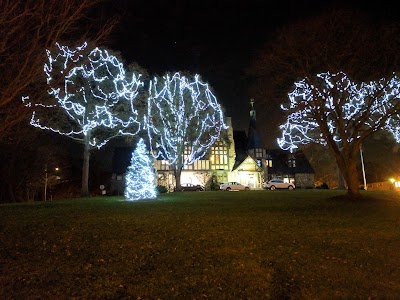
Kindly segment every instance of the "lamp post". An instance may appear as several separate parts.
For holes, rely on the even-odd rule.
[[[44,189],[44,201],[47,201],[47,196],[48,180],[48,166],[46,162],[45,167],[45,172]],[[59,167],[57,167],[54,169],[56,172],[60,170]],[[51,202],[52,200],[52,195],[50,200]]]
[[[364,186],[364,190],[367,190],[366,178],[365,171],[363,156],[362,145],[360,145],[360,152],[361,162],[362,168],[363,178]]]

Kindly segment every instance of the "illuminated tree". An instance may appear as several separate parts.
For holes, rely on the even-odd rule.
[[[20,102],[21,97],[29,93],[33,102],[42,98],[46,93],[45,82],[43,74],[43,64],[45,60],[45,49],[54,46],[57,41],[71,39],[83,41],[89,36],[92,42],[96,43],[105,39],[109,34],[115,23],[107,21],[107,24],[97,19],[94,23],[89,17],[91,9],[98,8],[104,0],[26,0],[22,1],[2,0],[0,4],[0,73],[2,78],[0,82],[0,140],[7,134],[14,134],[16,130],[13,126],[25,119],[30,112]]]
[[[53,97],[54,103],[37,103],[33,105],[29,103],[34,109],[30,123],[34,126],[43,129],[49,130],[76,140],[84,145],[82,176],[82,195],[89,195],[88,184],[90,151],[94,148],[101,148],[113,137],[124,135],[134,135],[138,132],[140,125],[137,119],[137,113],[134,107],[134,101],[138,94],[138,90],[143,83],[139,80],[140,75],[127,75],[121,62],[106,50],[98,48],[89,50],[85,42],[82,46],[73,49],[57,44],[59,50],[54,56],[47,49],[48,63],[43,67],[47,77],[48,91],[49,95]],[[46,109],[53,113],[45,115],[45,123],[38,116]]]
[[[358,154],[363,140],[380,130],[385,129],[391,131],[399,142],[400,124],[399,120],[400,104],[400,78],[394,74],[390,79],[383,79],[366,83],[355,83],[343,72],[333,74],[326,72],[311,78],[306,78],[295,83],[295,89],[288,95],[289,101],[288,105],[282,105],[283,110],[287,110],[286,123],[280,126],[282,137],[278,139],[279,146],[283,149],[293,151],[302,144],[315,143],[326,145],[331,149],[337,164],[343,175],[348,187],[348,195],[359,197],[359,187],[357,167]]]
[[[284,120],[284,115],[280,106],[294,82],[306,77],[310,78],[319,73],[327,71],[334,73],[343,71],[354,80],[366,82],[383,78],[388,78],[391,73],[400,69],[400,38],[400,26],[389,18],[376,18],[366,14],[361,10],[340,9],[336,8],[317,14],[311,14],[307,17],[299,19],[277,29],[257,52],[251,65],[247,70],[251,78],[250,88],[252,97],[256,98],[259,105],[257,116],[258,122],[266,125],[261,129],[265,140],[275,141],[279,134],[279,126]],[[275,143],[271,143],[271,147],[275,147]]]
[[[126,185],[125,186],[125,199],[129,201],[143,199],[151,199],[156,198],[157,194],[156,189],[156,178],[154,170],[152,166],[152,162],[149,156],[143,139],[140,139],[135,150],[132,155],[131,164],[128,168],[125,178]]]
[[[199,75],[196,75],[190,79],[177,73],[172,75],[166,74],[160,81],[156,78],[150,82],[148,108],[146,119],[146,124],[152,153],[156,158],[160,157],[169,161],[170,165],[174,171],[176,182],[176,190],[181,191],[180,178],[182,168],[205,156],[209,149],[219,137],[222,130],[227,128],[224,122],[224,116],[220,105],[207,84],[202,82]]]

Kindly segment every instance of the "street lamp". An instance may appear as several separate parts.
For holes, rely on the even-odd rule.
[[[48,179],[48,171],[47,162],[45,165],[45,175],[44,192],[44,201],[47,201],[47,195]],[[59,168],[57,167],[53,170],[58,171],[59,171]]]
[[[364,190],[367,190],[366,178],[365,171],[363,156],[362,146],[360,143],[360,152],[361,160],[362,170],[363,176],[364,186]]]

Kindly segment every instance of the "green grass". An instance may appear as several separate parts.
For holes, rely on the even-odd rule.
[[[43,203],[0,205],[0,299],[89,299],[231,299],[369,299],[398,299],[400,291],[400,196],[394,192],[364,192],[369,198],[363,201],[348,201],[331,198],[344,193],[339,191],[313,190],[291,191],[203,192],[162,194],[157,201],[126,202],[114,197],[75,199]]]

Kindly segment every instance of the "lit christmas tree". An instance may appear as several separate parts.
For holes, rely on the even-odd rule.
[[[124,135],[134,135],[140,130],[140,124],[137,120],[137,112],[134,107],[134,101],[137,97],[139,89],[143,84],[140,80],[140,75],[126,73],[123,65],[116,56],[110,54],[107,50],[98,48],[90,49],[85,42],[81,47],[71,48],[57,44],[57,50],[54,55],[47,49],[48,62],[44,66],[48,87],[48,94],[52,96],[51,99],[46,99],[47,103],[26,104],[26,106],[34,108],[30,124],[41,129],[49,130],[76,140],[84,145],[82,176],[82,195],[88,195],[89,158],[91,149],[95,148],[99,149],[107,143],[113,137]],[[30,97],[26,97],[22,99],[25,101]]]
[[[188,78],[178,73],[172,75],[166,74],[159,82],[157,78],[150,82],[148,108],[145,125],[147,128],[150,144],[152,154],[156,157],[161,157],[169,162],[175,175],[177,191],[180,189],[180,177],[181,171],[184,166],[189,165],[203,157],[220,136],[222,130],[227,128],[224,122],[224,116],[221,107],[216,98],[207,84],[201,81],[200,76],[196,75],[192,78]]]
[[[146,146],[143,140],[144,139],[140,139],[135,150],[132,155],[131,164],[128,168],[125,178],[126,187],[125,188],[125,199],[129,201],[137,200],[142,199],[151,199],[156,198],[157,195],[155,183],[156,178],[154,170],[152,166],[152,162],[146,150]]]

